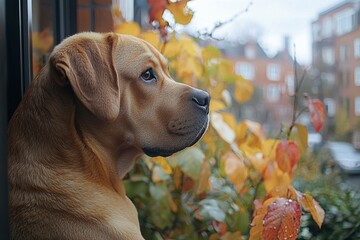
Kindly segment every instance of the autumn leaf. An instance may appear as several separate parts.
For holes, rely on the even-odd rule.
[[[316,200],[314,200],[312,196],[308,194],[305,194],[299,193],[299,199],[301,204],[306,211],[310,212],[314,220],[317,224],[320,229],[324,220],[325,214],[325,212],[324,211]]]
[[[291,179],[288,173],[286,172],[281,171],[277,166],[277,164],[273,161],[269,161],[265,170],[263,173],[263,179],[266,191],[269,193],[270,192],[275,188],[280,185],[284,185],[283,184],[287,185],[291,183]]]
[[[216,59],[221,57],[221,53],[220,50],[213,46],[208,46],[203,49],[202,50],[202,57],[203,61],[207,62],[213,59]]]
[[[117,33],[122,34],[126,34],[130,35],[137,36],[141,33],[141,29],[137,22],[124,22],[119,24],[115,27],[114,32]]]
[[[323,103],[318,99],[312,99],[308,96],[306,96],[306,103],[310,113],[310,118],[314,128],[316,132],[320,132],[323,127],[326,119],[326,111]]]
[[[267,196],[267,198],[271,198],[275,197],[280,198],[287,198],[293,200],[298,200],[298,195],[296,190],[293,186],[286,184],[281,184],[283,185],[276,186]]]
[[[230,143],[234,142],[235,138],[235,134],[233,130],[229,126],[223,119],[223,116],[219,113],[214,112],[209,116],[211,116],[211,120],[210,122],[211,124],[224,141],[228,142],[226,143]]]
[[[301,221],[301,211],[300,204],[296,201],[290,199],[282,198],[278,198],[268,206],[267,211],[264,217],[263,222],[263,228],[262,235],[264,240],[281,239],[296,239],[297,237]]]
[[[235,80],[235,89],[234,96],[236,100],[240,103],[243,103],[251,99],[254,89],[252,84],[248,81],[241,77],[237,77]]]
[[[244,163],[243,159],[241,159],[233,153],[232,152],[228,152],[228,153],[224,155],[222,159],[223,159],[224,171],[228,179],[233,183],[235,187],[238,192],[241,192],[241,190],[244,185],[244,183],[248,176],[248,170]]]
[[[167,8],[173,15],[176,23],[178,23],[184,25],[189,24],[193,16],[193,12],[187,7],[187,2],[190,0],[181,0],[179,1],[174,2],[170,1],[170,2],[167,7]]]
[[[296,140],[301,148],[303,150],[307,148],[308,144],[308,134],[307,129],[304,125],[297,123],[294,124],[295,128],[297,129]]]
[[[251,226],[250,233],[250,240],[258,240],[263,239],[262,235],[263,229],[263,221],[264,217],[267,212],[268,206],[276,200],[276,198],[270,198],[268,199],[267,199],[263,202],[256,200],[254,202],[255,211],[255,215],[250,225]]]
[[[295,142],[286,140],[283,140],[277,145],[276,150],[276,161],[278,165],[279,168],[284,172],[291,174],[294,167],[296,165],[300,158],[300,151],[298,146]]]
[[[138,36],[142,39],[148,42],[152,45],[159,50],[161,49],[162,43],[160,37],[156,32],[152,31],[147,31],[142,33]]]
[[[210,175],[211,177],[211,167],[209,162],[207,161],[203,161],[200,173],[198,186],[197,190],[197,194],[200,194],[204,192],[208,189],[210,185],[209,180]]]

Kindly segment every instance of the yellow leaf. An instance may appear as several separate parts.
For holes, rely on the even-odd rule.
[[[240,192],[243,186],[245,181],[248,177],[248,170],[243,160],[238,157],[233,153],[232,152],[228,152],[222,159],[223,159],[224,167],[224,171],[227,177],[234,185],[237,191]]]
[[[259,153],[252,154],[247,156],[251,164],[258,173],[262,174],[262,173],[265,169],[268,163],[269,158],[264,157],[262,153],[258,152]]]
[[[137,22],[125,22],[117,25],[114,30],[115,33],[123,34],[134,35],[132,36],[137,36],[141,33],[141,29]]]
[[[218,75],[217,75],[219,79],[224,80],[230,77],[230,76],[232,77],[234,73],[234,67],[233,63],[229,60],[221,59],[218,66]]]
[[[217,58],[221,57],[221,53],[219,49],[218,49],[213,46],[208,46],[203,49],[202,50],[202,59],[206,62],[207,62],[213,59],[217,59]]]
[[[113,8],[113,12],[116,17],[122,19],[123,19],[123,17],[118,5],[115,5]]]
[[[265,142],[264,140],[262,145],[263,147],[262,153],[263,152],[265,156],[269,157],[271,159],[275,159],[276,151],[276,147],[279,142],[279,140],[273,139],[266,139]]]
[[[317,224],[319,228],[321,228],[325,215],[325,213],[323,209],[321,207],[316,200],[314,200],[312,196],[308,194],[301,194],[300,198],[300,202],[306,211],[310,212],[314,220]]]
[[[307,129],[304,125],[296,123],[295,122],[295,126],[297,130],[296,139],[296,141],[302,150],[305,150],[307,148],[308,144],[308,134]]]
[[[235,81],[235,89],[234,96],[236,100],[240,103],[243,103],[251,99],[254,90],[253,86],[250,82],[246,80],[241,77],[238,77]]]
[[[177,204],[175,203],[169,191],[166,192],[166,193],[169,205],[172,211],[172,212],[176,213],[178,210]]]
[[[226,108],[225,104],[221,101],[217,100],[213,99],[215,100],[211,100],[210,105],[210,112],[214,112],[225,109]]]
[[[139,37],[144,40],[148,42],[152,45],[159,50],[161,49],[162,45],[160,35],[153,31],[147,31],[142,33],[141,33]]]
[[[211,175],[211,170],[210,163],[207,161],[203,161],[201,170],[200,174],[198,187],[197,190],[197,194],[200,194],[204,192],[208,189],[209,189],[210,184],[209,183],[209,178]]]
[[[174,16],[176,24],[177,23],[184,25],[188,24],[191,20],[193,15],[192,11],[186,6],[188,1],[189,0],[183,0],[175,2],[169,1],[170,2],[167,6],[167,8]]]
[[[280,170],[277,166],[275,162],[271,161],[269,161],[268,165],[263,175],[265,188],[268,194],[269,193],[276,187],[280,185],[290,185],[291,181],[291,180],[288,173],[285,173]]]
[[[153,160],[152,161],[156,163],[161,166],[166,174],[171,174],[172,172],[172,170],[169,164],[168,163],[166,158],[162,157],[155,157],[151,159]]]
[[[180,79],[188,77],[188,76],[197,78],[201,76],[202,74],[202,66],[199,61],[196,57],[186,56],[188,57],[185,57],[180,60],[178,59],[176,67],[176,71],[177,75]]]
[[[176,58],[180,51],[180,43],[174,36],[170,38],[168,42],[167,41],[164,47],[164,51],[163,53],[167,58],[171,59]]]
[[[211,120],[210,122],[211,124],[224,141],[225,141],[228,143],[233,143],[235,139],[235,134],[233,130],[225,123],[221,114],[214,112],[209,116],[211,116]]]
[[[223,120],[228,124],[230,128],[235,129],[237,125],[237,122],[233,114],[229,113],[228,113],[222,112],[224,113],[221,113],[223,117]]]

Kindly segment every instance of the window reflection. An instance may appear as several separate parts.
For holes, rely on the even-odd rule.
[[[48,57],[54,45],[53,28],[53,18],[52,20],[53,13],[53,9],[54,1],[50,0],[32,0],[32,44],[33,72],[33,76],[36,76],[40,70],[45,64]]]

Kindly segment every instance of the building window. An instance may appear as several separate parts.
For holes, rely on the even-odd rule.
[[[354,78],[355,86],[360,86],[360,68],[359,66],[355,68],[354,71]]]
[[[325,64],[329,65],[333,65],[335,62],[334,52],[332,48],[328,47],[323,47],[322,52],[322,59]]]
[[[267,93],[267,98],[269,102],[275,102],[279,101],[280,97],[280,93],[281,89],[280,86],[279,86],[275,84],[270,84],[269,86],[268,84]]]
[[[336,27],[336,31],[337,35],[341,35],[350,32],[353,28],[354,23],[353,19],[354,17],[354,13],[352,9],[349,9],[342,12],[341,12],[335,16]]]
[[[235,69],[236,73],[237,74],[242,76],[248,80],[254,80],[255,76],[255,70],[253,65],[249,64],[250,63],[237,62],[236,65]]]
[[[294,95],[295,91],[295,83],[294,76],[292,75],[287,75],[286,78],[287,91],[289,95]]]
[[[325,97],[324,102],[326,109],[327,114],[329,117],[333,117],[335,116],[336,106],[335,100],[331,98],[326,98]]]
[[[267,76],[269,80],[275,81],[279,81],[280,79],[280,66],[276,64],[269,64],[267,68]]]
[[[312,31],[313,41],[317,41],[320,40],[320,35],[319,37],[320,33],[319,35],[320,28],[318,23],[314,23],[312,26]]]
[[[356,97],[355,100],[355,114],[356,116],[360,116],[360,97]]]
[[[348,59],[348,46],[346,44],[342,44],[341,46],[340,44],[340,50],[339,48],[340,54],[339,52],[340,61],[344,61]]]
[[[327,38],[332,36],[332,30],[333,28],[332,23],[332,19],[328,17],[329,18],[324,19],[322,23],[322,37]]]
[[[358,38],[354,40],[354,54],[355,58],[360,58],[360,38]]]

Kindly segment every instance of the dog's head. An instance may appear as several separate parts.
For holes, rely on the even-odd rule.
[[[174,81],[169,74],[167,61],[164,56],[148,43],[140,39],[130,36],[114,34],[82,33],[69,38],[56,47],[50,59],[50,63],[53,70],[60,74],[59,83],[63,85],[69,83],[79,102],[80,107],[89,113],[86,121],[92,121],[96,126],[93,130],[106,132],[106,140],[121,145],[128,144],[136,147],[150,156],[167,156],[172,154],[196,143],[207,129],[210,96],[205,92]]]

